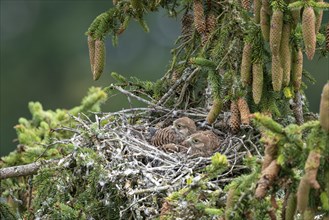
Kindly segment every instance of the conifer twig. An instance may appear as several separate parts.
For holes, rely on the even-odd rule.
[[[186,71],[186,73],[184,73],[180,79],[175,82],[173,86],[169,89],[167,93],[165,93],[162,97],[156,104],[156,106],[160,106],[166,103],[169,99],[172,94],[174,94],[176,88],[184,82],[191,78],[191,76],[195,75],[195,73],[200,69],[198,68],[197,68],[193,70],[193,72]]]

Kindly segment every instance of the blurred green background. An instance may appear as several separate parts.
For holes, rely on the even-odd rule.
[[[104,11],[111,7],[111,0],[74,1],[23,1],[1,0],[1,21],[0,48],[1,55],[0,66],[1,89],[0,124],[0,156],[6,155],[16,147],[14,126],[16,125],[19,117],[25,117],[29,119],[30,115],[27,107],[28,101],[40,101],[43,105],[44,109],[71,108],[79,104],[82,98],[86,93],[88,88],[92,86],[106,86],[113,82],[109,73],[114,71],[128,77],[135,76],[141,79],[155,80],[161,77],[165,71],[170,58],[170,50],[180,32],[180,19],[168,18],[164,10],[147,16],[146,20],[150,28],[150,33],[145,33],[137,23],[132,21],[126,31],[120,36],[118,47],[114,48],[109,37],[106,43],[107,51],[106,69],[99,81],[93,82],[89,64],[87,42],[85,32],[95,17]],[[317,55],[312,62],[305,59],[305,68],[312,73],[317,80],[316,84],[310,85],[307,91],[312,111],[318,112],[319,101],[322,87],[329,78],[329,58],[319,59]],[[103,111],[114,111],[128,106],[126,98],[118,97],[112,97],[103,107]],[[328,12],[323,19],[328,20]]]

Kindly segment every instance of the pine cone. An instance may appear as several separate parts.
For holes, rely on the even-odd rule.
[[[273,90],[276,91],[280,91],[282,87],[283,71],[282,65],[281,64],[281,60],[279,56],[276,56],[272,55],[272,65],[271,69],[272,75],[272,80]]]
[[[273,13],[271,22],[270,33],[270,46],[272,54],[275,56],[279,55],[280,45],[282,33],[283,19],[283,15],[282,11],[278,10],[275,10]]]
[[[209,14],[208,14],[206,22],[207,32],[210,33],[214,31],[216,27],[216,17],[214,13],[215,12],[209,12]]]
[[[299,184],[297,192],[297,211],[301,213],[301,214],[305,211],[308,206],[310,189],[310,185],[307,179],[308,179],[307,176],[304,175],[300,181]]]
[[[216,98],[213,101],[212,107],[211,108],[208,114],[206,119],[209,124],[210,124],[214,123],[218,116],[221,110],[222,106],[222,101],[220,99]]]
[[[287,203],[285,204],[287,204],[285,208],[285,219],[294,219],[294,217],[296,210],[296,197],[295,193],[290,192],[290,193],[287,199]]]
[[[261,7],[262,5],[261,0],[255,0],[253,1],[254,13],[254,17],[255,23],[259,24],[260,22],[260,13]]]
[[[231,110],[231,115],[229,124],[232,132],[235,133],[237,133],[239,131],[240,127],[240,118],[239,109],[237,104],[236,101],[232,100],[231,103],[230,112]]]
[[[190,14],[184,14],[181,21],[182,27],[181,32],[184,37],[184,41],[187,41],[190,37],[193,31],[193,26],[192,28],[193,22],[193,16]]]
[[[195,27],[199,34],[204,35],[206,31],[206,26],[204,12],[203,4],[202,0],[194,0],[193,8],[194,14],[194,21]]]
[[[292,78],[295,91],[301,90],[300,89],[300,88],[302,80],[303,61],[303,56],[301,48],[299,48],[298,51],[293,50],[292,55],[292,67],[291,65],[292,73]]]
[[[262,7],[268,15],[271,15],[272,14],[272,10],[271,9],[269,0],[262,0],[262,4],[261,2]]]
[[[266,11],[266,10],[263,5],[260,12],[260,17],[261,29],[263,37],[265,41],[269,41],[270,31],[270,16]]]
[[[320,29],[322,21],[323,14],[323,10],[319,10],[317,16],[316,14],[315,27],[315,33],[318,33]],[[317,0],[317,2],[323,2],[323,0]]]
[[[288,85],[290,81],[291,61],[291,49],[289,41],[290,41],[290,34],[291,32],[290,25],[289,23],[285,23],[283,26],[283,31],[280,46],[280,55],[283,72],[283,78],[282,80],[283,86],[288,86]]]
[[[251,4],[250,0],[241,0],[242,7],[246,10],[249,11],[250,9],[250,4]]]
[[[315,52],[316,42],[315,23],[315,16],[314,11],[312,7],[307,7],[305,8],[304,9],[302,19],[302,28],[304,45],[305,45],[306,54],[309,60],[312,60]]]
[[[249,114],[250,116],[250,112],[248,104],[244,98],[240,97],[237,102],[241,118],[241,123],[245,125],[249,125],[250,121]]]
[[[95,49],[95,41],[90,34],[89,36],[88,34],[88,43],[89,55],[91,68],[92,74],[94,70]]]
[[[329,23],[328,21],[326,28],[326,50],[329,51]]]
[[[320,105],[320,124],[323,129],[328,133],[329,133],[329,82],[327,82],[324,87],[322,93]]]
[[[260,102],[262,94],[263,84],[263,70],[262,63],[258,62],[259,63],[254,63],[252,67],[253,76],[252,85],[253,101],[254,99],[255,104],[257,104]]]
[[[105,64],[105,54],[106,56],[105,48],[105,44],[103,40],[96,40],[95,45],[95,53],[94,64],[93,79],[95,80],[99,79],[99,78],[103,72]]]
[[[299,9],[293,9],[292,11],[291,9],[292,20],[292,24],[293,28],[295,28],[300,20],[300,14],[301,10]]]
[[[241,66],[241,71],[240,69],[241,75],[241,79],[243,86],[250,84],[251,80],[251,68],[252,62],[251,64],[252,58],[252,47],[250,43],[245,43],[243,50]]]

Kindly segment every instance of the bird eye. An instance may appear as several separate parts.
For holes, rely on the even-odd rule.
[[[193,139],[192,142],[194,143],[198,143],[200,141],[197,139]]]
[[[181,128],[182,126],[179,124],[177,124],[177,128]]]

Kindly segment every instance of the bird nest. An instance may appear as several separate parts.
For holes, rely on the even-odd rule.
[[[160,214],[161,207],[166,197],[171,193],[181,189],[185,186],[188,179],[197,180],[205,171],[206,167],[211,164],[211,157],[192,157],[183,152],[166,152],[150,144],[150,127],[164,127],[171,124],[177,118],[186,116],[194,120],[199,130],[211,130],[222,139],[221,145],[214,151],[226,156],[229,164],[223,173],[207,181],[207,190],[220,190],[235,177],[244,173],[248,172],[248,167],[243,164],[243,159],[249,155],[262,155],[259,151],[259,136],[255,130],[249,126],[242,128],[240,135],[234,135],[226,131],[222,123],[215,123],[211,126],[205,123],[206,109],[175,110],[163,108],[133,108],[111,113],[94,113],[95,120],[82,114],[77,117],[72,116],[78,124],[76,128],[61,128],[76,133],[69,139],[60,141],[72,144],[77,148],[86,147],[93,149],[102,160],[103,174],[97,178],[100,188],[111,184],[124,200],[119,209],[120,218],[132,217],[136,219],[152,219]],[[79,157],[86,160],[82,154],[73,154],[61,160],[59,164],[71,167],[73,162]],[[87,170],[94,166],[94,160],[84,162]],[[110,199],[105,194],[102,199],[102,203],[108,203]],[[225,113],[218,117],[219,121],[225,121]]]

